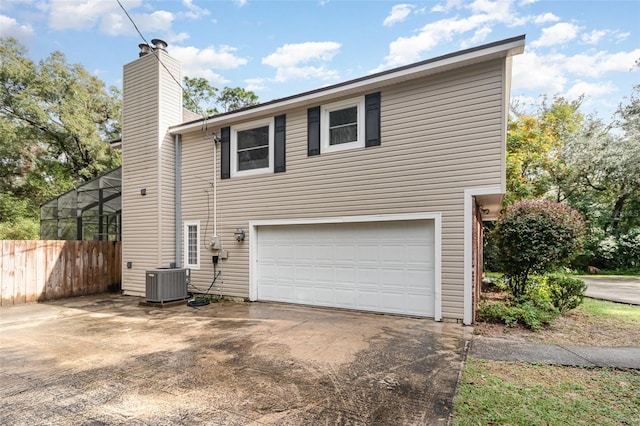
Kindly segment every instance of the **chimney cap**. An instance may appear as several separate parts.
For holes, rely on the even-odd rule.
[[[141,57],[151,53],[151,48],[148,44],[144,43],[142,43],[138,45],[140,49],[139,56]]]
[[[167,46],[168,46],[166,42],[160,39],[152,39],[151,41],[155,48],[158,49],[165,50]]]

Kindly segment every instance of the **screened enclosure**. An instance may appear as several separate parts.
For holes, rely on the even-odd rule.
[[[118,167],[99,176],[41,205],[40,218],[40,240],[93,240],[116,241],[121,240],[121,191],[122,169]]]

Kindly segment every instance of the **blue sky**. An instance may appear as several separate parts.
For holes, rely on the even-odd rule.
[[[168,52],[182,62],[184,76],[207,78],[214,87],[239,86],[254,91],[262,101],[283,97],[402,65],[526,33],[525,53],[514,58],[512,97],[522,108],[540,100],[540,95],[560,95],[572,99],[584,94],[583,112],[594,113],[608,122],[618,104],[640,81],[640,71],[633,63],[640,58],[640,0],[615,1],[449,0],[423,2],[334,0],[294,1],[242,0],[224,1],[172,0],[120,0],[147,40],[159,38],[169,43]],[[106,83],[121,88],[122,66],[136,59],[141,39],[116,0],[3,0],[0,4],[0,36],[18,38],[29,50],[29,58],[39,61],[55,50],[63,51],[69,63],[79,63]]]

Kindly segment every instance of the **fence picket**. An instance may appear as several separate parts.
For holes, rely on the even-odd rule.
[[[61,241],[53,240],[31,241],[5,241],[0,241],[0,306],[8,306],[28,302],[48,300],[90,294],[102,293],[118,287],[121,281],[121,242],[109,241]]]

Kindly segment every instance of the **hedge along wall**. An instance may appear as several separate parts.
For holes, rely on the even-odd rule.
[[[121,281],[121,241],[63,241],[59,240],[17,241],[2,240],[0,244],[0,305],[5,306],[99,293],[119,290]]]

